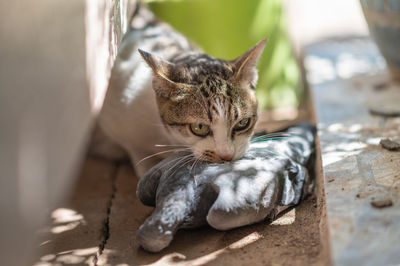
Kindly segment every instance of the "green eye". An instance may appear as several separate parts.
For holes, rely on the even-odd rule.
[[[197,124],[194,123],[190,124],[190,129],[194,135],[200,136],[203,137],[208,135],[210,131],[210,129],[208,125],[202,124]]]
[[[243,130],[247,128],[250,124],[250,118],[245,118],[241,120],[234,126],[235,131],[236,130]]]

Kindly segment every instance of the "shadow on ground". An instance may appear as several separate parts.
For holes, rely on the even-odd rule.
[[[181,265],[242,265],[246,264],[257,265],[328,265],[320,234],[320,224],[322,208],[315,197],[308,198],[297,207],[270,224],[262,223],[224,232],[205,227],[195,230],[182,230],[177,233],[171,245],[160,253],[153,254],[145,251],[139,247],[135,240],[136,231],[150,213],[152,209],[141,204],[135,195],[137,180],[130,164],[117,165],[103,160],[88,158],[82,168],[82,173],[68,204],[52,211],[52,226],[40,232],[42,240],[35,265],[94,265],[96,261],[98,265],[141,265],[145,264],[164,265],[172,264]]]

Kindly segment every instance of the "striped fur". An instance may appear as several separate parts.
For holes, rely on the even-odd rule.
[[[257,102],[253,88],[256,84],[257,74],[255,67],[266,41],[262,41],[241,56],[233,60],[218,59],[203,53],[185,38],[166,24],[159,21],[147,10],[142,8],[132,20],[131,29],[124,38],[112,72],[109,88],[100,117],[100,126],[109,137],[127,151],[135,164],[142,158],[158,152],[160,148],[155,148],[155,144],[176,145],[184,145],[191,149],[196,158],[218,162],[241,158],[247,148],[257,120]],[[208,136],[196,136],[190,128],[190,124],[203,124],[210,128]],[[157,156],[136,169],[140,175],[161,158],[166,156]],[[250,118],[247,128],[239,130],[235,129],[240,120]]]

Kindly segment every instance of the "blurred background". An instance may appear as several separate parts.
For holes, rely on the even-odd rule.
[[[204,51],[216,57],[232,59],[241,54],[263,38],[268,37],[268,42],[258,66],[259,74],[259,81],[256,89],[259,102],[262,109],[296,109],[304,96],[304,85],[301,79],[301,56],[300,47],[315,40],[337,35],[368,35],[366,24],[363,19],[358,1],[334,1],[328,5],[327,1],[314,1],[310,0],[296,1],[266,0],[254,0],[250,1],[230,0],[146,0],[152,10],[162,19],[169,23],[204,49]]]
[[[147,1],[150,7],[159,17],[168,22],[203,48],[205,52],[217,57],[227,59],[233,59],[242,54],[256,43],[266,37],[269,39],[258,65],[259,73],[259,80],[257,88],[257,96],[262,109],[297,107],[303,91],[300,82],[300,73],[292,49],[287,30],[287,21],[284,12],[284,1],[278,0],[263,0],[241,1],[221,0],[217,1],[209,0],[198,1],[194,0],[159,0],[153,1]]]

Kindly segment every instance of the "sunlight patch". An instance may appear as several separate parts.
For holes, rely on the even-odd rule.
[[[52,212],[51,217],[55,220],[52,222],[57,223],[62,223],[79,221],[83,220],[83,215],[82,215],[71,209],[63,208],[58,208]]]
[[[229,246],[230,249],[237,249],[242,248],[250,244],[255,242],[259,239],[262,238],[262,234],[261,236],[258,232],[254,232],[250,234],[243,238],[238,241],[235,242],[230,245]]]
[[[80,223],[80,221],[76,221],[78,222],[72,222],[65,225],[56,226],[51,229],[51,233],[55,234],[59,234],[64,232],[67,231],[71,230],[77,227]]]
[[[182,261],[186,259],[186,256],[180,253],[175,252],[164,256],[154,263],[154,265],[166,265],[168,264],[181,265],[181,263],[184,265],[191,265],[195,266],[200,265],[204,265],[213,261],[219,256],[224,253],[230,250],[242,248],[253,243],[262,238],[262,235],[257,232],[254,232],[250,234],[235,242],[224,248],[219,249],[209,254],[190,260]],[[183,261],[180,263],[178,262]]]
[[[296,213],[295,209],[292,209],[291,211],[285,214],[272,222],[271,225],[290,225],[294,223],[296,218]]]

